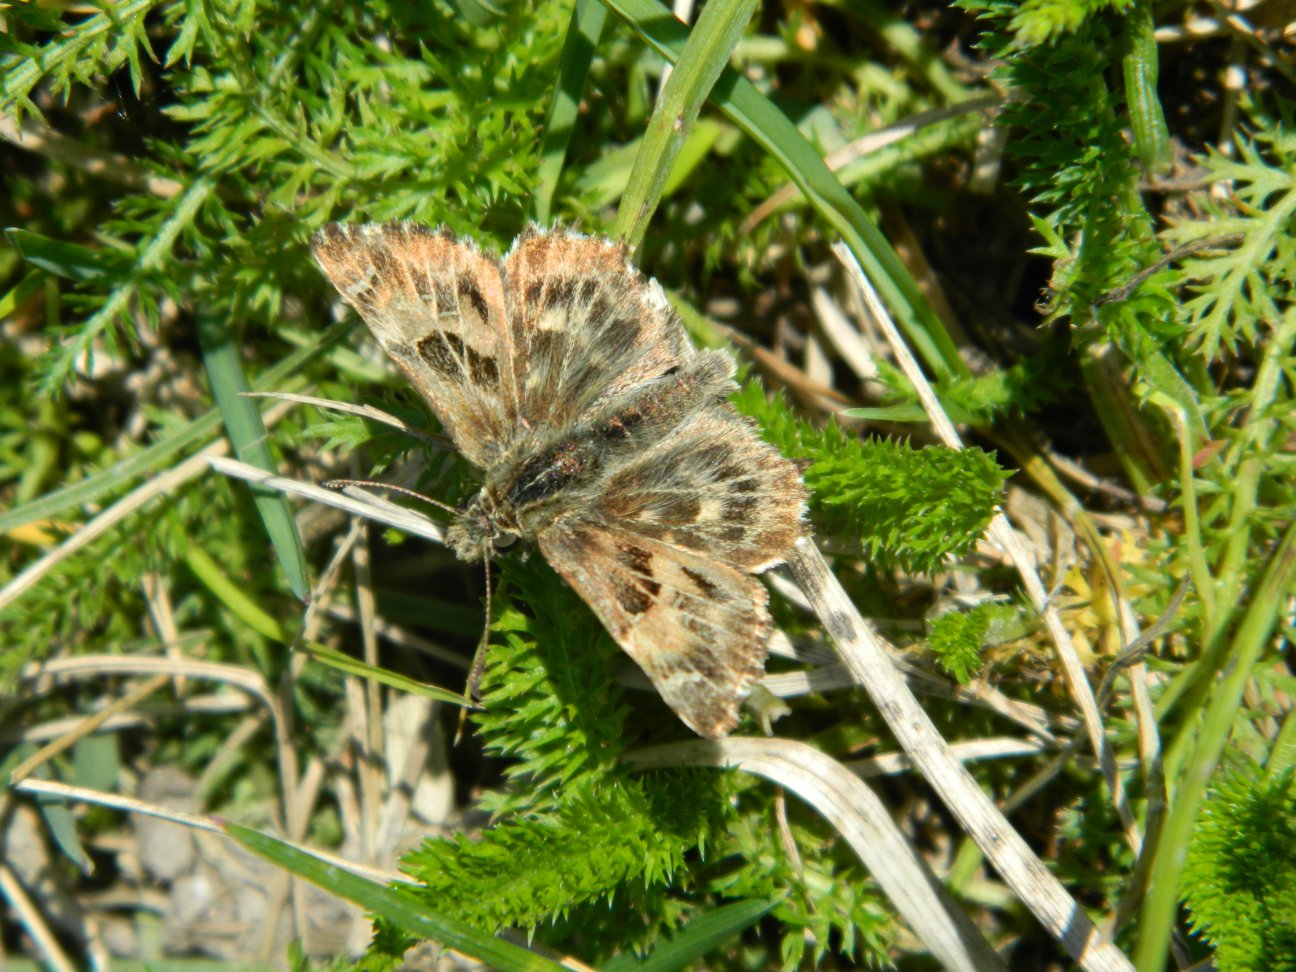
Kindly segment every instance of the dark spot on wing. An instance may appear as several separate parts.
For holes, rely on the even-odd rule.
[[[691,666],[708,681],[714,684],[720,684],[729,680],[731,674],[726,665],[720,664],[716,658],[707,650],[697,650],[690,655]]]
[[[617,601],[628,614],[641,614],[648,610],[652,603],[650,595],[641,590],[637,586],[621,581],[614,581],[614,591]]]
[[[386,247],[375,247],[370,252],[376,278],[389,282],[394,277],[398,276],[398,263]]]
[[[623,318],[615,318],[605,323],[605,330],[610,334],[614,334],[618,343],[628,347],[637,344],[641,330],[639,322],[630,316]]]
[[[411,268],[411,280],[416,293],[420,298],[425,300],[429,297],[435,297],[437,293],[437,283],[432,275],[420,268]]]
[[[480,387],[492,389],[498,388],[499,378],[496,360],[492,357],[480,354],[469,347],[468,352],[469,373],[471,380]]]
[[[434,331],[417,343],[416,348],[420,358],[439,374],[448,379],[461,381],[465,376],[480,387],[498,387],[498,368],[494,357],[482,354],[473,348],[466,346],[459,334],[443,331]]]
[[[742,493],[752,493],[759,490],[759,480],[755,477],[746,477],[737,480],[730,484],[730,489],[735,492]]]
[[[708,598],[713,597],[719,589],[717,585],[712,582],[699,572],[687,567],[682,567],[682,571],[693,583],[701,595]]]
[[[725,518],[728,522],[738,524],[746,524],[750,522],[760,499],[754,496],[741,496],[728,499],[725,504]]]
[[[711,546],[710,534],[695,530],[668,530],[663,533],[673,544],[692,550],[701,550]],[[649,533],[650,523],[636,524],[636,529]],[[742,527],[728,528],[720,532],[723,539],[728,539],[725,535],[729,530],[738,529],[741,537]]]
[[[529,332],[529,350],[533,359],[549,362],[559,361],[563,355],[567,339],[565,334],[561,331],[546,329]]]
[[[546,308],[566,307],[570,306],[575,288],[575,280],[570,277],[557,277],[550,280],[544,294],[543,303]]]
[[[651,507],[654,519],[661,523],[669,525],[685,525],[696,521],[701,511],[701,502],[694,496],[668,496],[663,499],[654,502]]]
[[[618,546],[620,554],[620,559],[623,564],[632,571],[650,579],[653,575],[651,568],[651,554],[639,547],[631,545]]]
[[[434,331],[415,345],[419,355],[426,364],[443,377],[456,379],[462,374],[463,368],[465,346],[459,335],[443,331]]]
[[[727,542],[737,543],[745,538],[746,534],[746,530],[744,526],[738,525],[730,525],[723,528],[718,532],[721,539]]]
[[[597,293],[587,306],[585,313],[592,327],[597,330],[603,329],[611,313],[612,307],[606,296],[601,293]]]
[[[488,318],[488,305],[477,283],[466,275],[459,278],[457,288],[459,296],[467,300],[482,322],[486,322]]]

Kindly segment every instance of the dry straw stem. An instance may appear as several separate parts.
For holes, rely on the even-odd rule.
[[[666,745],[627,753],[625,762],[640,768],[676,767],[682,765],[740,769],[765,778],[797,794],[820,813],[841,833],[918,937],[944,967],[957,972],[1005,969],[1003,963],[895,824],[884,804],[863,781],[841,764],[805,743],[784,739],[728,738]]]
[[[429,433],[373,406],[343,402],[306,395],[281,392],[263,392],[249,391],[239,393],[242,397],[271,399],[283,402],[311,405],[318,408],[356,416],[387,425],[437,448],[448,451],[454,451],[454,445],[448,438]]]
[[[23,928],[31,937],[37,950],[49,968],[55,972],[76,972],[77,967],[60,947],[57,937],[46,922],[40,908],[29,897],[18,878],[4,863],[0,861],[0,895],[7,903]]]
[[[1134,967],[1112,943],[1104,941],[1088,918],[980,788],[936,729],[809,537],[799,542],[788,566],[815,606],[816,612],[854,673],[906,753],[1019,898],[1086,972],[1126,972]]]
[[[788,565],[847,662],[903,748],[1010,887],[1080,966],[1091,972],[1133,969],[1128,959],[1112,944],[1104,939],[1083,912],[981,789],[935,728],[813,543],[808,537],[799,542]],[[863,288],[865,300],[884,326],[890,321],[843,246],[834,249]],[[889,332],[902,365],[908,361],[916,387],[926,387],[919,369],[891,327]],[[942,429],[957,443],[953,427],[941,413]],[[1047,610],[1041,588],[1038,606]]]
[[[70,802],[88,803],[126,812],[154,817],[194,829],[228,836],[220,819],[176,810],[137,799],[47,780],[28,779],[14,785],[17,791]],[[344,871],[384,884],[398,883],[413,884],[412,879],[401,873],[362,865],[330,853],[296,843],[288,842],[297,849],[325,863]]]
[[[362,500],[350,494],[362,492],[351,488],[345,495],[337,491],[271,474],[255,466],[228,458],[214,457],[209,460],[211,467],[220,473],[271,489],[298,496],[394,527],[408,533],[439,543],[443,542],[441,526],[426,516],[368,494]]]
[[[364,755],[358,766],[362,814],[361,847],[362,859],[372,863],[377,862],[378,848],[376,844],[381,814],[382,793],[385,782],[383,750],[381,687],[375,680],[348,676],[345,680],[345,694],[355,751]],[[355,579],[355,594],[360,623],[364,663],[376,667],[379,663],[376,634],[374,630],[375,603],[372,589],[367,531],[359,531],[357,542],[351,546],[351,556]]]
[[[124,713],[110,717],[100,729],[104,732],[117,732],[154,726],[160,718],[168,718],[186,714],[237,715],[248,711],[251,703],[245,698],[224,693],[189,696],[184,701],[151,705],[143,711]],[[84,716],[67,716],[24,727],[8,726],[0,730],[0,746],[10,746],[22,743],[40,744],[59,737],[76,728],[83,720]]]
[[[61,737],[52,741],[19,764],[11,773],[11,782],[24,780],[37,768],[71,747],[78,741],[98,731],[111,717],[132,708],[169,682],[171,677],[165,673],[155,676],[105,707],[82,720]]]
[[[989,538],[1000,546],[1012,561],[1035,608],[1040,612],[1045,628],[1054,644],[1069,691],[1080,709],[1086,731],[1133,852],[1138,855],[1142,842],[1117,769],[1114,755],[1107,741],[1098,704],[1070,635],[1057,612],[1049,602],[1046,590],[1006,516],[1001,511],[993,517],[987,531]],[[834,251],[858,287],[869,313],[886,336],[902,370],[910,381],[940,440],[949,448],[962,449],[961,439],[875,291],[848,249],[841,243],[834,245]],[[1122,602],[1119,611],[1126,642],[1132,641],[1137,634],[1129,606]]]

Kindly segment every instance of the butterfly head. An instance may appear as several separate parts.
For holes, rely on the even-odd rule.
[[[501,509],[495,498],[487,489],[483,489],[462,508],[458,517],[447,529],[445,535],[445,543],[462,561],[473,562],[488,557],[495,551],[509,547],[517,538],[516,530],[509,527],[510,518]]]

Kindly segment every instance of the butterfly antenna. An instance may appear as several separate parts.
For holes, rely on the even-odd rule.
[[[456,508],[411,489],[392,484],[369,480],[347,479],[333,479],[327,481],[322,485],[332,488],[343,488],[353,486],[375,488],[405,495],[437,507],[455,515],[461,513]]]
[[[480,698],[480,684],[483,677],[486,654],[489,644],[489,635],[492,616],[492,597],[491,564],[493,557],[493,547],[488,540],[484,559],[485,581],[485,619],[480,639],[470,669],[469,677],[465,692],[466,705],[461,711],[454,742],[457,745],[464,731],[467,714],[470,708],[474,708]]]

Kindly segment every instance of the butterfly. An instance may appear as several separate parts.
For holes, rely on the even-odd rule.
[[[692,730],[705,737],[723,737],[737,724],[739,706],[763,672],[771,624],[766,587],[753,575],[782,562],[805,531],[805,491],[797,468],[757,435],[754,426],[728,403],[736,365],[727,352],[695,349],[659,285],[631,266],[623,249],[606,239],[531,227],[501,259],[480,250],[472,241],[412,223],[326,225],[311,241],[315,259],[344,301],[356,309],[383,348],[429,405],[458,450],[483,473],[482,487],[462,506],[445,542],[463,561],[481,560],[515,539],[535,542],[549,564],[580,594],[618,644],[641,667],[664,700]]]

